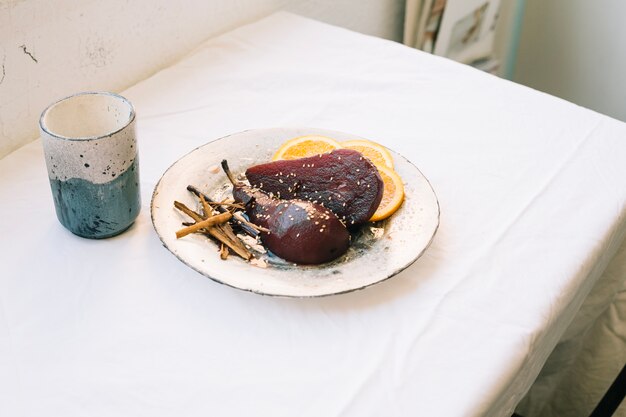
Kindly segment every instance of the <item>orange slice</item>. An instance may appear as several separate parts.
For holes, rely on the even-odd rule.
[[[319,154],[330,152],[335,149],[341,148],[341,145],[333,139],[327,137],[316,135],[308,135],[306,136],[296,137],[285,142],[272,157],[272,161],[279,160],[289,160],[313,156]]]
[[[355,150],[362,153],[366,157],[372,161],[377,167],[384,166],[389,168],[393,168],[393,159],[389,151],[383,146],[371,141],[365,140],[352,140],[341,142],[341,147]]]
[[[390,216],[398,210],[404,199],[404,188],[402,180],[398,174],[391,168],[384,166],[378,166],[378,169],[384,184],[384,190],[381,202],[378,208],[370,220],[371,221],[377,221],[382,220]]]
[[[401,178],[393,169],[393,158],[387,149],[377,143],[366,140],[352,140],[339,143],[331,138],[318,135],[307,135],[287,140],[272,157],[272,161],[297,159],[312,156],[342,148],[352,149],[360,152],[374,163],[380,174],[384,184],[383,196],[380,204],[370,221],[377,221],[382,220],[390,216],[398,210],[404,199],[404,186]]]

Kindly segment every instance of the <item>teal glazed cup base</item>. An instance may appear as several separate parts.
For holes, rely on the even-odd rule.
[[[111,182],[103,184],[93,184],[85,180],[73,178],[66,181],[50,180],[51,187],[57,216],[61,224],[73,233],[81,237],[99,239],[116,236],[129,228],[138,216],[140,209],[139,188],[137,162],[136,159],[129,169]]]
[[[63,226],[76,235],[86,238],[101,239],[117,235],[128,229],[136,219],[140,211],[139,167],[134,127],[135,113],[131,104],[123,97],[110,93],[81,93],[55,102],[43,112],[40,121],[40,128],[52,194],[58,219]]]

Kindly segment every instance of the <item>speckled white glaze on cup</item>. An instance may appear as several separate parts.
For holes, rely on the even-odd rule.
[[[139,177],[135,131],[135,112],[129,101],[116,94],[105,92],[88,92],[74,95],[53,103],[42,114],[40,120],[40,130],[57,217],[62,224],[73,233],[86,238],[104,238],[116,235],[127,229],[135,220],[140,210]]]

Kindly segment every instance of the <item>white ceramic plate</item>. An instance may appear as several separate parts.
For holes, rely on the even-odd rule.
[[[209,168],[217,166],[226,158],[233,173],[239,174],[252,165],[269,161],[272,155],[285,140],[308,134],[317,134],[331,137],[341,141],[361,138],[346,133],[308,128],[276,128],[244,131],[208,143],[194,150],[174,163],[164,174],[154,190],[151,207],[152,223],[164,246],[185,264],[202,274],[220,283],[244,290],[266,295],[293,297],[313,297],[344,293],[364,288],[392,277],[413,263],[425,250],[432,240],[439,224],[439,204],[431,185],[418,169],[404,157],[390,150],[394,158],[395,169],[405,182],[405,201],[399,210],[386,221],[365,225],[353,239],[353,244],[345,255],[329,263],[316,266],[299,266],[271,257],[267,268],[255,267],[232,254],[226,261],[220,259],[217,245],[205,236],[196,233],[176,240],[175,232],[181,228],[181,223],[189,220],[172,206],[176,199],[193,208],[197,208],[197,199],[186,189],[187,185],[194,185],[210,196],[225,192],[228,181],[222,171],[213,174]]]

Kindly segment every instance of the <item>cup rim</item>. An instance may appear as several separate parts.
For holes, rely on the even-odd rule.
[[[134,107],[130,101],[124,97],[116,93],[105,91],[88,91],[77,93],[61,98],[47,106],[42,112],[39,119],[39,125],[42,131],[55,138],[71,141],[87,141],[96,140],[112,136],[127,128],[135,119],[136,115]],[[79,96],[83,96],[84,95],[108,95],[122,100],[130,107],[130,115],[128,121],[118,129],[103,135],[79,137],[69,137],[54,133],[49,130],[48,129],[44,122],[44,118],[50,109],[56,105],[66,100]]]

